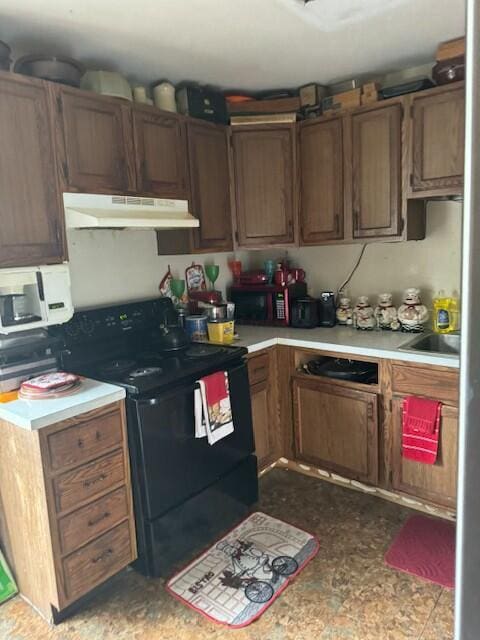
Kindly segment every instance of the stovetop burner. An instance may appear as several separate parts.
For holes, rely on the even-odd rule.
[[[204,358],[213,356],[218,354],[223,351],[221,347],[210,345],[195,344],[189,347],[186,352],[185,355],[190,358]]]
[[[151,366],[146,366],[144,367],[140,367],[136,368],[128,373],[128,378],[133,379],[139,378],[147,376],[156,375],[160,374],[164,371],[159,367]]]
[[[120,376],[126,373],[132,369],[136,366],[136,361],[129,359],[119,359],[115,360],[112,360],[99,365],[98,370],[100,375],[108,377],[114,376],[115,377]]]

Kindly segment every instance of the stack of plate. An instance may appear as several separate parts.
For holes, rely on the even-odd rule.
[[[18,396],[20,398],[32,400],[33,399],[49,399],[62,397],[77,391],[81,383],[80,378],[74,374],[62,372],[55,372],[39,376],[26,381],[21,384]]]

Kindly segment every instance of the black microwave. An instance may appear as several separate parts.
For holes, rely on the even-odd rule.
[[[235,303],[235,321],[241,324],[258,324],[280,326],[289,326],[291,322],[291,311],[293,300],[305,296],[307,292],[307,286],[305,282],[296,282],[296,283],[284,286],[264,284],[246,285],[233,285],[229,291],[229,300]]]

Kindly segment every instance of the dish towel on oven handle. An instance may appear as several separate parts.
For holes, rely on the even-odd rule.
[[[203,437],[202,434],[206,434],[209,445],[213,445],[221,439],[233,433],[234,429],[230,399],[228,375],[227,371],[220,371],[205,377],[197,381],[199,387],[195,391],[195,437]],[[200,411],[200,404],[199,397],[201,401],[201,414]]]
[[[403,400],[402,425],[402,454],[404,458],[428,464],[433,464],[437,461],[442,402],[410,396]]]

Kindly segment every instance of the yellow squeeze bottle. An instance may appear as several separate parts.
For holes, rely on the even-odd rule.
[[[446,296],[444,291],[440,291],[437,297],[433,299],[433,330],[437,333],[450,333],[456,330],[458,326],[458,300],[455,298]]]

